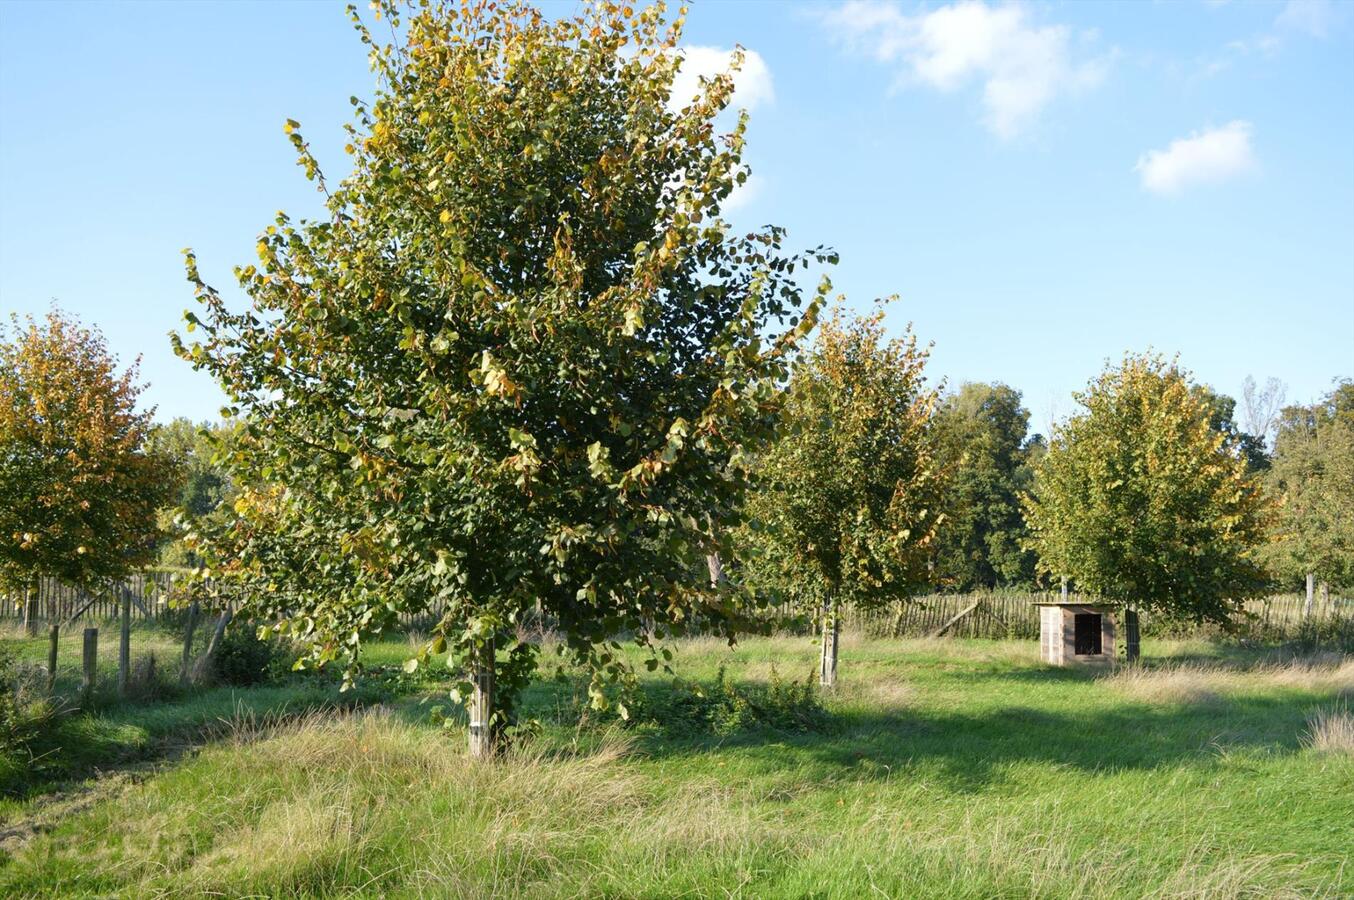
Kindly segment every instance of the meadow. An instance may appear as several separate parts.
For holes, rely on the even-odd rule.
[[[1354,878],[1347,870],[1354,822],[1354,659],[1337,654],[1297,656],[1200,642],[1147,641],[1145,666],[1102,673],[1044,667],[1033,641],[887,640],[847,636],[838,690],[824,698],[806,685],[818,648],[807,637],[754,638],[733,649],[701,639],[680,644],[674,666],[681,680],[647,675],[640,707],[630,723],[584,711],[576,673],[547,670],[527,694],[524,714],[541,722],[496,761],[474,762],[465,755],[463,726],[449,717],[439,671],[396,676],[410,644],[396,639],[367,648],[375,674],[353,695],[314,675],[254,688],[218,688],[104,708],[66,719],[44,752],[65,761],[0,805],[0,894],[19,897],[160,896],[908,897],[1349,896]],[[42,641],[10,640],[22,657],[37,659]],[[138,649],[154,649],[155,632],[137,631]]]

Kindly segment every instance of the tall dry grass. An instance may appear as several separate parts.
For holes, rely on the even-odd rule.
[[[1124,695],[1137,700],[1155,703],[1214,703],[1228,694],[1259,691],[1276,688],[1333,693],[1338,697],[1354,696],[1354,658],[1339,654],[1324,654],[1245,666],[1233,665],[1223,661],[1202,663],[1194,662],[1122,667],[1103,677],[1102,682]]]
[[[1337,706],[1317,711],[1308,721],[1308,731],[1303,740],[1305,745],[1318,752],[1350,756],[1354,756],[1354,716],[1345,706]]]

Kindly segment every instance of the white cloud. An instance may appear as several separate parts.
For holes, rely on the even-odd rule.
[[[1275,20],[1275,27],[1280,30],[1297,31],[1319,38],[1325,38],[1336,19],[1335,5],[1329,0],[1289,0]]]
[[[1144,188],[1158,194],[1172,195],[1191,185],[1220,182],[1254,169],[1256,164],[1251,142],[1253,127],[1248,121],[1236,120],[1221,127],[1193,133],[1188,137],[1175,140],[1164,150],[1153,150],[1141,156],[1135,167]]]
[[[984,123],[1001,138],[1012,138],[1035,119],[1044,107],[1060,95],[1081,93],[1101,83],[1110,59],[1106,56],[1074,62],[1073,31],[1065,25],[1036,25],[1026,6],[1016,3],[992,7],[982,0],[961,0],[918,15],[905,15],[895,3],[878,0],[851,0],[823,17],[831,30],[855,49],[871,54],[879,62],[901,66],[900,84],[919,83],[948,93],[975,81],[983,82]]]
[[[684,46],[679,51],[684,60],[673,80],[669,103],[675,110],[684,107],[698,94],[701,76],[708,79],[728,71],[734,51],[708,46]],[[762,56],[753,50],[743,50],[744,58],[741,68],[734,75],[734,94],[731,105],[751,110],[760,104],[774,100],[774,90],[771,72]]]

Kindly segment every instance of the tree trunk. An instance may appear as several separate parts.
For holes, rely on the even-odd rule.
[[[1125,657],[1128,664],[1136,663],[1140,657],[1140,638],[1139,617],[1136,609],[1128,608],[1124,612],[1125,635]]]
[[[836,599],[825,602],[823,609],[823,632],[822,651],[820,663],[820,685],[827,690],[835,687],[838,657],[839,621]]]
[[[130,669],[130,637],[131,615],[131,594],[125,587],[120,589],[121,595],[121,624],[119,650],[118,687],[118,696],[125,698],[128,692]]]
[[[724,572],[720,555],[717,553],[712,553],[707,556],[707,565],[711,587],[719,587],[724,581]]]
[[[493,755],[496,748],[497,729],[493,723],[495,647],[492,637],[486,646],[479,649],[472,658],[470,677],[473,689],[469,707],[469,752],[473,758],[487,758]]]
[[[1304,619],[1309,621],[1312,615],[1314,595],[1314,574],[1308,573],[1306,576],[1306,598],[1304,610]]]
[[[187,686],[191,677],[191,652],[192,642],[198,622],[200,607],[199,602],[195,600],[190,604],[185,631],[180,678],[180,685]]]
[[[38,590],[25,586],[23,593],[23,631],[26,636],[33,636],[36,632],[36,621],[32,614],[32,608],[38,601]]]

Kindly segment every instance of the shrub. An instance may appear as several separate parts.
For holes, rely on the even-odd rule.
[[[18,745],[20,722],[19,710],[15,695],[15,668],[12,650],[0,643],[0,754],[8,758]]]
[[[290,647],[277,640],[261,640],[251,624],[240,623],[226,632],[216,650],[212,665],[212,675],[221,683],[238,686],[253,686],[280,679],[290,672],[295,656]]]
[[[128,698],[140,701],[151,701],[167,699],[176,696],[179,692],[176,677],[177,669],[172,666],[166,666],[154,652],[140,655],[133,659],[130,667],[127,690]]]
[[[17,663],[10,649],[0,644],[0,792],[9,793],[31,773],[33,760],[30,745],[52,721],[58,712],[46,694],[46,668]]]
[[[641,726],[653,726],[673,734],[729,736],[738,732],[760,728],[792,733],[824,731],[829,723],[829,715],[822,705],[812,675],[801,681],[783,679],[773,667],[767,684],[738,684],[728,679],[724,668],[720,667],[713,685],[707,686],[682,681],[670,692],[641,694],[631,712],[631,722]]]

